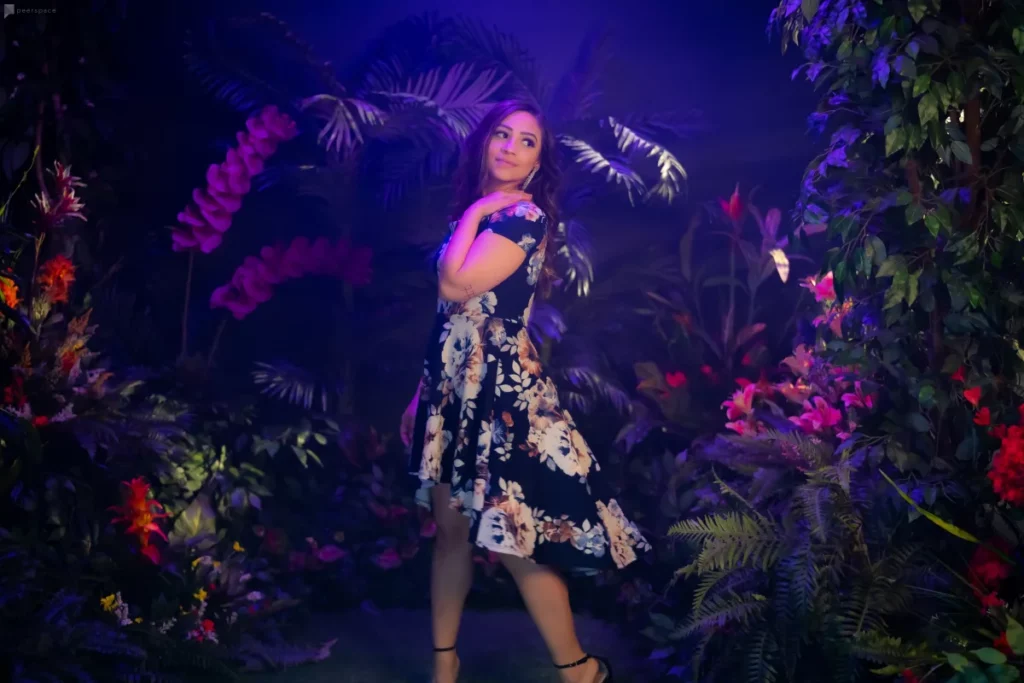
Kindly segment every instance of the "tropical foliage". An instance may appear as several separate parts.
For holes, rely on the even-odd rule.
[[[1014,274],[1021,261],[1020,83],[1024,66],[1019,7],[1014,2],[787,0],[772,14],[785,46],[799,45],[808,61],[797,70],[825,93],[810,125],[830,134],[825,151],[808,166],[796,215],[805,227],[824,228],[833,243],[821,275],[809,282],[823,306],[814,343],[797,349],[789,361],[803,409],[799,414],[775,410],[769,385],[726,402],[731,429],[743,436],[720,436],[698,452],[720,469],[720,488],[735,510],[680,522],[673,532],[692,541],[698,555],[681,573],[699,575],[692,615],[680,625],[667,618],[658,636],[694,636],[699,644],[693,673],[731,680],[853,680],[873,673],[905,680],[1012,681],[1021,677],[1019,451],[1022,361],[1018,342],[1022,300]]]

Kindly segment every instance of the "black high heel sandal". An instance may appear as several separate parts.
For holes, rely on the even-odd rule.
[[[612,668],[610,662],[606,659],[596,655],[586,654],[583,658],[570,664],[560,665],[554,664],[555,668],[560,670],[577,667],[593,659],[597,661],[599,665],[599,674],[604,673],[604,679],[599,679],[598,683],[613,683]]]
[[[450,646],[452,647],[442,648],[434,647],[433,650],[436,653],[448,652],[456,650],[456,646]],[[456,679],[458,676],[458,674],[461,667],[461,663],[456,654]]]

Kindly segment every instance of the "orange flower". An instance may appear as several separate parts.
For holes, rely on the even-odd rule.
[[[169,516],[165,513],[154,511],[163,509],[159,502],[148,498],[150,487],[143,477],[137,477],[128,482],[121,482],[128,488],[123,505],[109,507],[121,515],[112,521],[130,523],[124,533],[137,536],[143,554],[156,563],[159,556],[156,548],[150,545],[149,541],[151,532],[155,532],[166,541],[167,536],[154,520]]]
[[[12,280],[5,278],[0,278],[0,299],[7,307],[14,308],[19,304],[18,289],[17,284]]]
[[[46,297],[53,303],[67,302],[69,298],[70,286],[75,280],[75,267],[71,260],[59,254],[42,265],[38,278],[42,293]]]

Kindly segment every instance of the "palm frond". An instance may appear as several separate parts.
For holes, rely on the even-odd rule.
[[[330,151],[350,151],[364,143],[364,127],[383,125],[387,118],[386,113],[371,103],[352,97],[341,97],[330,94],[318,94],[302,100],[298,105],[301,110],[311,110],[314,116],[325,121],[317,137],[318,144],[322,144]]]
[[[622,415],[628,415],[632,405],[631,396],[614,382],[588,365],[559,367],[557,371],[577,390],[562,392],[571,410],[587,413],[591,412],[595,398],[603,400],[610,404]]]
[[[657,196],[670,203],[680,193],[681,187],[688,177],[685,169],[674,155],[664,147],[644,137],[639,133],[613,117],[608,117],[607,121],[613,131],[619,150],[628,154],[638,153],[655,160],[659,173],[659,180],[648,192],[645,199]]]
[[[546,301],[535,302],[529,318],[529,330],[531,337],[538,340],[551,339],[558,343],[561,339],[568,327],[560,310]]]
[[[566,277],[566,285],[576,283],[577,296],[583,297],[588,295],[594,279],[593,248],[589,232],[583,224],[574,219],[559,224],[558,231],[561,243],[558,254],[566,259],[567,265],[565,273]]]
[[[491,98],[509,76],[490,69],[475,73],[475,67],[467,63],[457,63],[446,70],[436,68],[421,74],[416,78],[402,82],[399,72],[381,69],[368,78],[368,92],[388,99],[395,106],[410,105],[424,107],[433,112],[453,132],[455,139],[463,139],[477,126],[492,104]]]
[[[602,95],[599,85],[599,79],[609,57],[608,46],[608,31],[600,30],[589,33],[582,43],[572,64],[565,74],[561,77],[551,94],[551,101],[547,103],[547,114],[556,126],[563,126],[567,123],[588,118]]]
[[[476,20],[455,17],[452,21],[451,43],[457,51],[457,56],[471,60],[482,67],[508,72],[511,76],[510,81],[519,96],[529,96],[540,103],[545,100],[545,87],[539,80],[535,60],[513,35],[503,33],[495,27],[489,27]]]
[[[262,388],[260,392],[268,396],[310,409],[318,395],[320,410],[327,411],[328,394],[336,389],[319,380],[312,372],[287,362],[272,364],[256,362],[258,369],[251,372],[254,383]]]
[[[603,176],[605,181],[618,185],[622,185],[626,192],[631,204],[635,203],[635,194],[646,194],[647,188],[643,180],[635,170],[622,160],[609,158],[584,140],[567,135],[559,135],[559,142],[567,147],[575,153],[573,161],[591,173]]]

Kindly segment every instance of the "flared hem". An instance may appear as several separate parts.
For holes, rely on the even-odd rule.
[[[619,567],[608,553],[601,556],[585,553],[569,543],[545,543],[537,546],[533,555],[525,555],[509,552],[509,548],[492,545],[483,538],[487,533],[480,526],[480,511],[459,507],[460,498],[453,495],[449,497],[449,508],[458,511],[470,520],[469,543],[479,549],[501,555],[516,557],[538,564],[555,568],[570,575],[581,576],[593,576],[608,570],[622,571],[637,562],[643,555],[638,553],[634,559]],[[420,477],[418,473],[411,473],[420,483],[413,496],[417,505],[433,512],[433,500],[429,491],[438,485],[451,485],[449,482]]]

